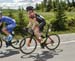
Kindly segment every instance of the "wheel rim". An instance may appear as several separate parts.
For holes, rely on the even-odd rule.
[[[47,43],[46,47],[50,50],[54,50],[55,49],[59,46],[60,42],[60,39],[58,35],[51,35],[49,36],[48,36],[47,40],[46,44]],[[51,41],[52,40],[54,41]]]
[[[20,46],[24,44],[24,41],[25,41],[25,45],[20,48],[21,52],[25,54],[29,54],[35,51],[37,44],[38,43],[34,40],[36,39],[32,39],[31,44],[30,42],[30,46],[28,46],[28,42],[30,38],[28,37],[27,36],[26,40],[21,40],[23,41],[20,43]]]

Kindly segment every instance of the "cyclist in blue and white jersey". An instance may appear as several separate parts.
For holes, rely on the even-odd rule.
[[[6,23],[6,26],[2,28],[2,30],[1,31],[8,36],[5,38],[7,42],[6,44],[7,48],[10,44],[13,37],[12,34],[13,29],[16,27],[16,23],[15,20],[9,17],[5,16],[2,15],[2,12],[0,12],[0,25],[1,27],[2,23]]]

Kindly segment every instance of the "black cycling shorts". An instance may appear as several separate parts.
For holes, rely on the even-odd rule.
[[[46,24],[46,22],[41,22],[39,26],[40,33],[41,32],[43,32],[44,27]]]

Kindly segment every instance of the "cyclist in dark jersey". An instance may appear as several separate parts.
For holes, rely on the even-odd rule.
[[[39,30],[42,32],[44,28],[44,27],[46,24],[44,17],[40,15],[36,14],[34,15],[36,15],[36,19],[39,24]]]
[[[44,27],[46,24],[46,22],[43,16],[39,15],[34,12],[34,8],[32,6],[28,6],[26,9],[28,13],[29,19],[29,23],[27,27],[31,27],[33,29],[34,33],[36,36],[40,44],[42,39],[41,36],[42,33],[41,32],[43,31]]]

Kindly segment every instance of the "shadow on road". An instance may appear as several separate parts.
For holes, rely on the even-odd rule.
[[[20,57],[22,58],[25,59],[29,58],[27,59],[32,58],[33,58],[34,61],[46,61],[51,58],[52,58],[56,55],[60,55],[58,54],[64,50],[57,49],[59,50],[57,50],[45,51],[44,50],[41,54],[37,53],[34,53],[30,55],[26,56],[28,55],[24,55]]]
[[[3,58],[15,55],[21,53],[19,51],[10,49],[7,49],[6,52],[2,52],[4,51],[0,52],[0,58]]]

